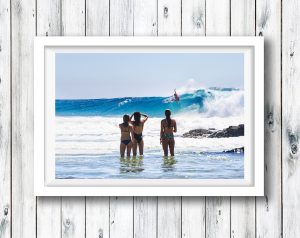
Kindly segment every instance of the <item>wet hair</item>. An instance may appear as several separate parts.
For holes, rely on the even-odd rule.
[[[168,124],[168,128],[172,127],[171,126],[171,110],[167,109],[166,108],[165,113],[166,119]]]
[[[123,124],[126,128],[129,124],[129,122],[130,118],[129,115],[125,114],[123,117]]]
[[[134,120],[133,124],[136,126],[139,126],[141,122],[141,113],[139,112],[134,112],[133,116],[134,114]]]

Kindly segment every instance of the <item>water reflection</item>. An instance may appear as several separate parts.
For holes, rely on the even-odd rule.
[[[163,158],[163,162],[162,167],[163,171],[170,171],[174,170],[175,166],[175,164],[178,162],[176,161],[174,156],[164,156]]]
[[[120,160],[120,173],[130,173],[128,172],[136,173],[141,172],[144,170],[143,165],[143,156],[134,156],[132,157],[121,157]]]

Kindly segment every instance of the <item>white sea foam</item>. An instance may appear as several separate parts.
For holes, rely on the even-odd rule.
[[[68,154],[73,155],[80,154],[89,155],[113,153],[118,153],[120,140],[120,131],[118,125],[122,122],[122,118],[110,117],[56,117],[56,154]],[[185,152],[200,152],[221,151],[244,146],[244,137],[222,138],[209,138],[201,139],[185,138],[181,137],[183,133],[193,129],[204,128],[209,128],[222,129],[232,125],[237,125],[243,123],[243,116],[229,117],[203,117],[198,114],[194,114],[190,113],[185,115],[177,115],[173,117],[177,120],[178,131],[175,135],[176,145],[176,153]],[[145,125],[144,129],[145,153],[148,151],[161,151],[160,138],[160,124],[161,118],[149,118]]]

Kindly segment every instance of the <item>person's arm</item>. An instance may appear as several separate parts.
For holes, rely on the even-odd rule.
[[[130,117],[129,121],[132,122],[132,119],[134,115],[133,113]]]
[[[143,122],[146,122],[147,121],[149,117],[145,114],[143,114],[141,115],[145,117],[144,118]]]
[[[177,125],[175,120],[173,121],[174,123],[174,131],[176,134],[177,130]]]
[[[160,136],[160,143],[162,143],[163,129],[163,121],[161,121],[161,125]]]
[[[132,141],[135,142],[134,133],[133,128],[134,127],[130,126],[130,130]]]

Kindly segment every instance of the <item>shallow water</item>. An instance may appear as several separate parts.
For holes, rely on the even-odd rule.
[[[163,157],[156,153],[148,154],[143,157],[127,158],[121,158],[116,155],[73,155],[63,156],[65,155],[56,155],[56,178],[61,179],[71,178],[82,179],[240,179],[244,177],[244,153],[223,153],[211,152],[209,153],[181,153],[174,156],[176,157]]]

